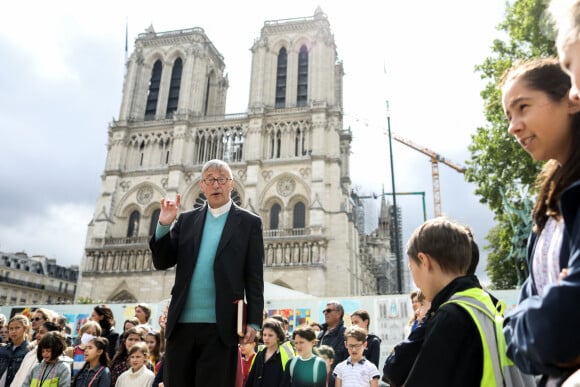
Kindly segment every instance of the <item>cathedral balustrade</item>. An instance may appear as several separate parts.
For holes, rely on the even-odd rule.
[[[147,247],[143,249],[130,249],[109,251],[107,250],[91,250],[86,252],[86,257],[85,262],[84,273],[120,273],[153,271],[151,252]]]
[[[317,241],[296,241],[265,243],[265,267],[286,266],[324,266],[326,261],[326,240],[319,240]]]
[[[277,238],[296,237],[300,237],[304,236],[311,235],[311,228],[291,228],[289,229],[276,229],[264,230],[263,233],[264,238]]]
[[[93,246],[115,246],[138,245],[148,245],[150,237],[148,236],[145,237],[141,236],[137,237],[105,238],[92,238],[91,242]]]

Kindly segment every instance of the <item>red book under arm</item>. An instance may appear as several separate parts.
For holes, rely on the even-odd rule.
[[[244,337],[245,335],[247,323],[247,303],[242,299],[240,299],[233,302],[237,304],[237,318],[236,331],[239,337]]]

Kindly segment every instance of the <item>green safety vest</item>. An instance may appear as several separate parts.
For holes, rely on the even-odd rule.
[[[493,303],[491,297],[482,288],[471,288],[454,294],[445,304],[452,303],[459,305],[471,316],[479,332],[483,349],[483,373],[480,385],[484,387],[495,386],[535,386],[533,376],[521,373],[506,354],[506,342],[503,333],[503,313],[506,305],[501,300],[496,307]]]

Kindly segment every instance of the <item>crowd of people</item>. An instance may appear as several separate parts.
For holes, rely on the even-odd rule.
[[[42,308],[35,309],[30,316],[17,314],[8,319],[0,314],[0,326],[7,335],[1,335],[0,348],[0,386],[5,387],[108,387],[121,386],[140,387],[163,386],[161,381],[165,322],[163,314],[159,321],[160,330],[155,331],[150,323],[151,309],[146,303],[135,306],[135,317],[127,320],[123,326],[123,332],[116,332],[115,321],[111,308],[106,305],[96,305],[89,320],[80,327],[78,336],[73,339],[65,318],[48,309]]]
[[[203,166],[200,187],[207,199],[206,206],[179,214],[181,195],[172,200],[162,198],[158,225],[150,241],[154,267],[160,271],[175,267],[175,283],[168,312],[159,319],[160,332],[150,325],[151,310],[145,303],[135,306],[135,316],[123,322],[121,333],[115,329],[114,315],[108,305],[97,305],[73,344],[65,319],[46,309],[36,309],[30,318],[20,313],[8,319],[0,315],[0,387],[57,386],[101,387],[120,386],[178,386],[319,387],[379,386],[379,358],[380,338],[370,332],[370,314],[362,309],[350,314],[351,326],[345,327],[343,306],[335,300],[328,303],[323,311],[325,322],[299,326],[290,334],[288,321],[282,316],[264,315],[262,222],[259,217],[237,206],[231,199],[234,181],[230,167],[222,160],[211,160]],[[416,229],[407,244],[408,264],[418,291],[410,294],[414,311],[405,340],[395,346],[382,366],[382,380],[393,386],[580,386],[580,335],[576,334],[580,319],[576,305],[580,292],[580,0],[569,0],[567,6],[558,9],[554,0],[550,11],[558,22],[557,58],[528,59],[514,64],[501,78],[502,107],[509,123],[508,131],[533,159],[545,163],[537,179],[537,199],[532,215],[534,226],[528,245],[528,278],[523,286],[517,307],[505,315],[503,303],[483,288],[475,274],[480,252],[469,227],[445,218],[430,219]],[[238,331],[235,301],[247,300],[245,331]]]

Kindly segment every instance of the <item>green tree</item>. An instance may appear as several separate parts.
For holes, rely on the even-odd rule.
[[[490,250],[486,270],[495,288],[510,288],[519,284],[526,275],[525,256],[519,256],[517,260],[509,259],[513,244],[514,232],[510,223],[510,214],[506,213],[506,202],[514,208],[522,210],[526,208],[525,198],[521,196],[522,191],[533,193],[533,183],[540,167],[507,132],[508,124],[503,112],[499,84],[503,73],[517,60],[535,57],[556,56],[554,40],[550,35],[550,26],[545,16],[548,0],[517,0],[511,4],[506,4],[506,18],[499,24],[498,29],[505,38],[494,40],[491,47],[492,55],[475,68],[483,79],[488,81],[481,94],[484,101],[484,112],[487,123],[484,127],[478,128],[469,147],[471,158],[467,163],[466,180],[476,184],[476,194],[480,196],[480,201],[488,205],[495,215],[497,226],[489,232],[486,238],[489,243],[486,248]],[[502,191],[506,199],[502,200]]]

